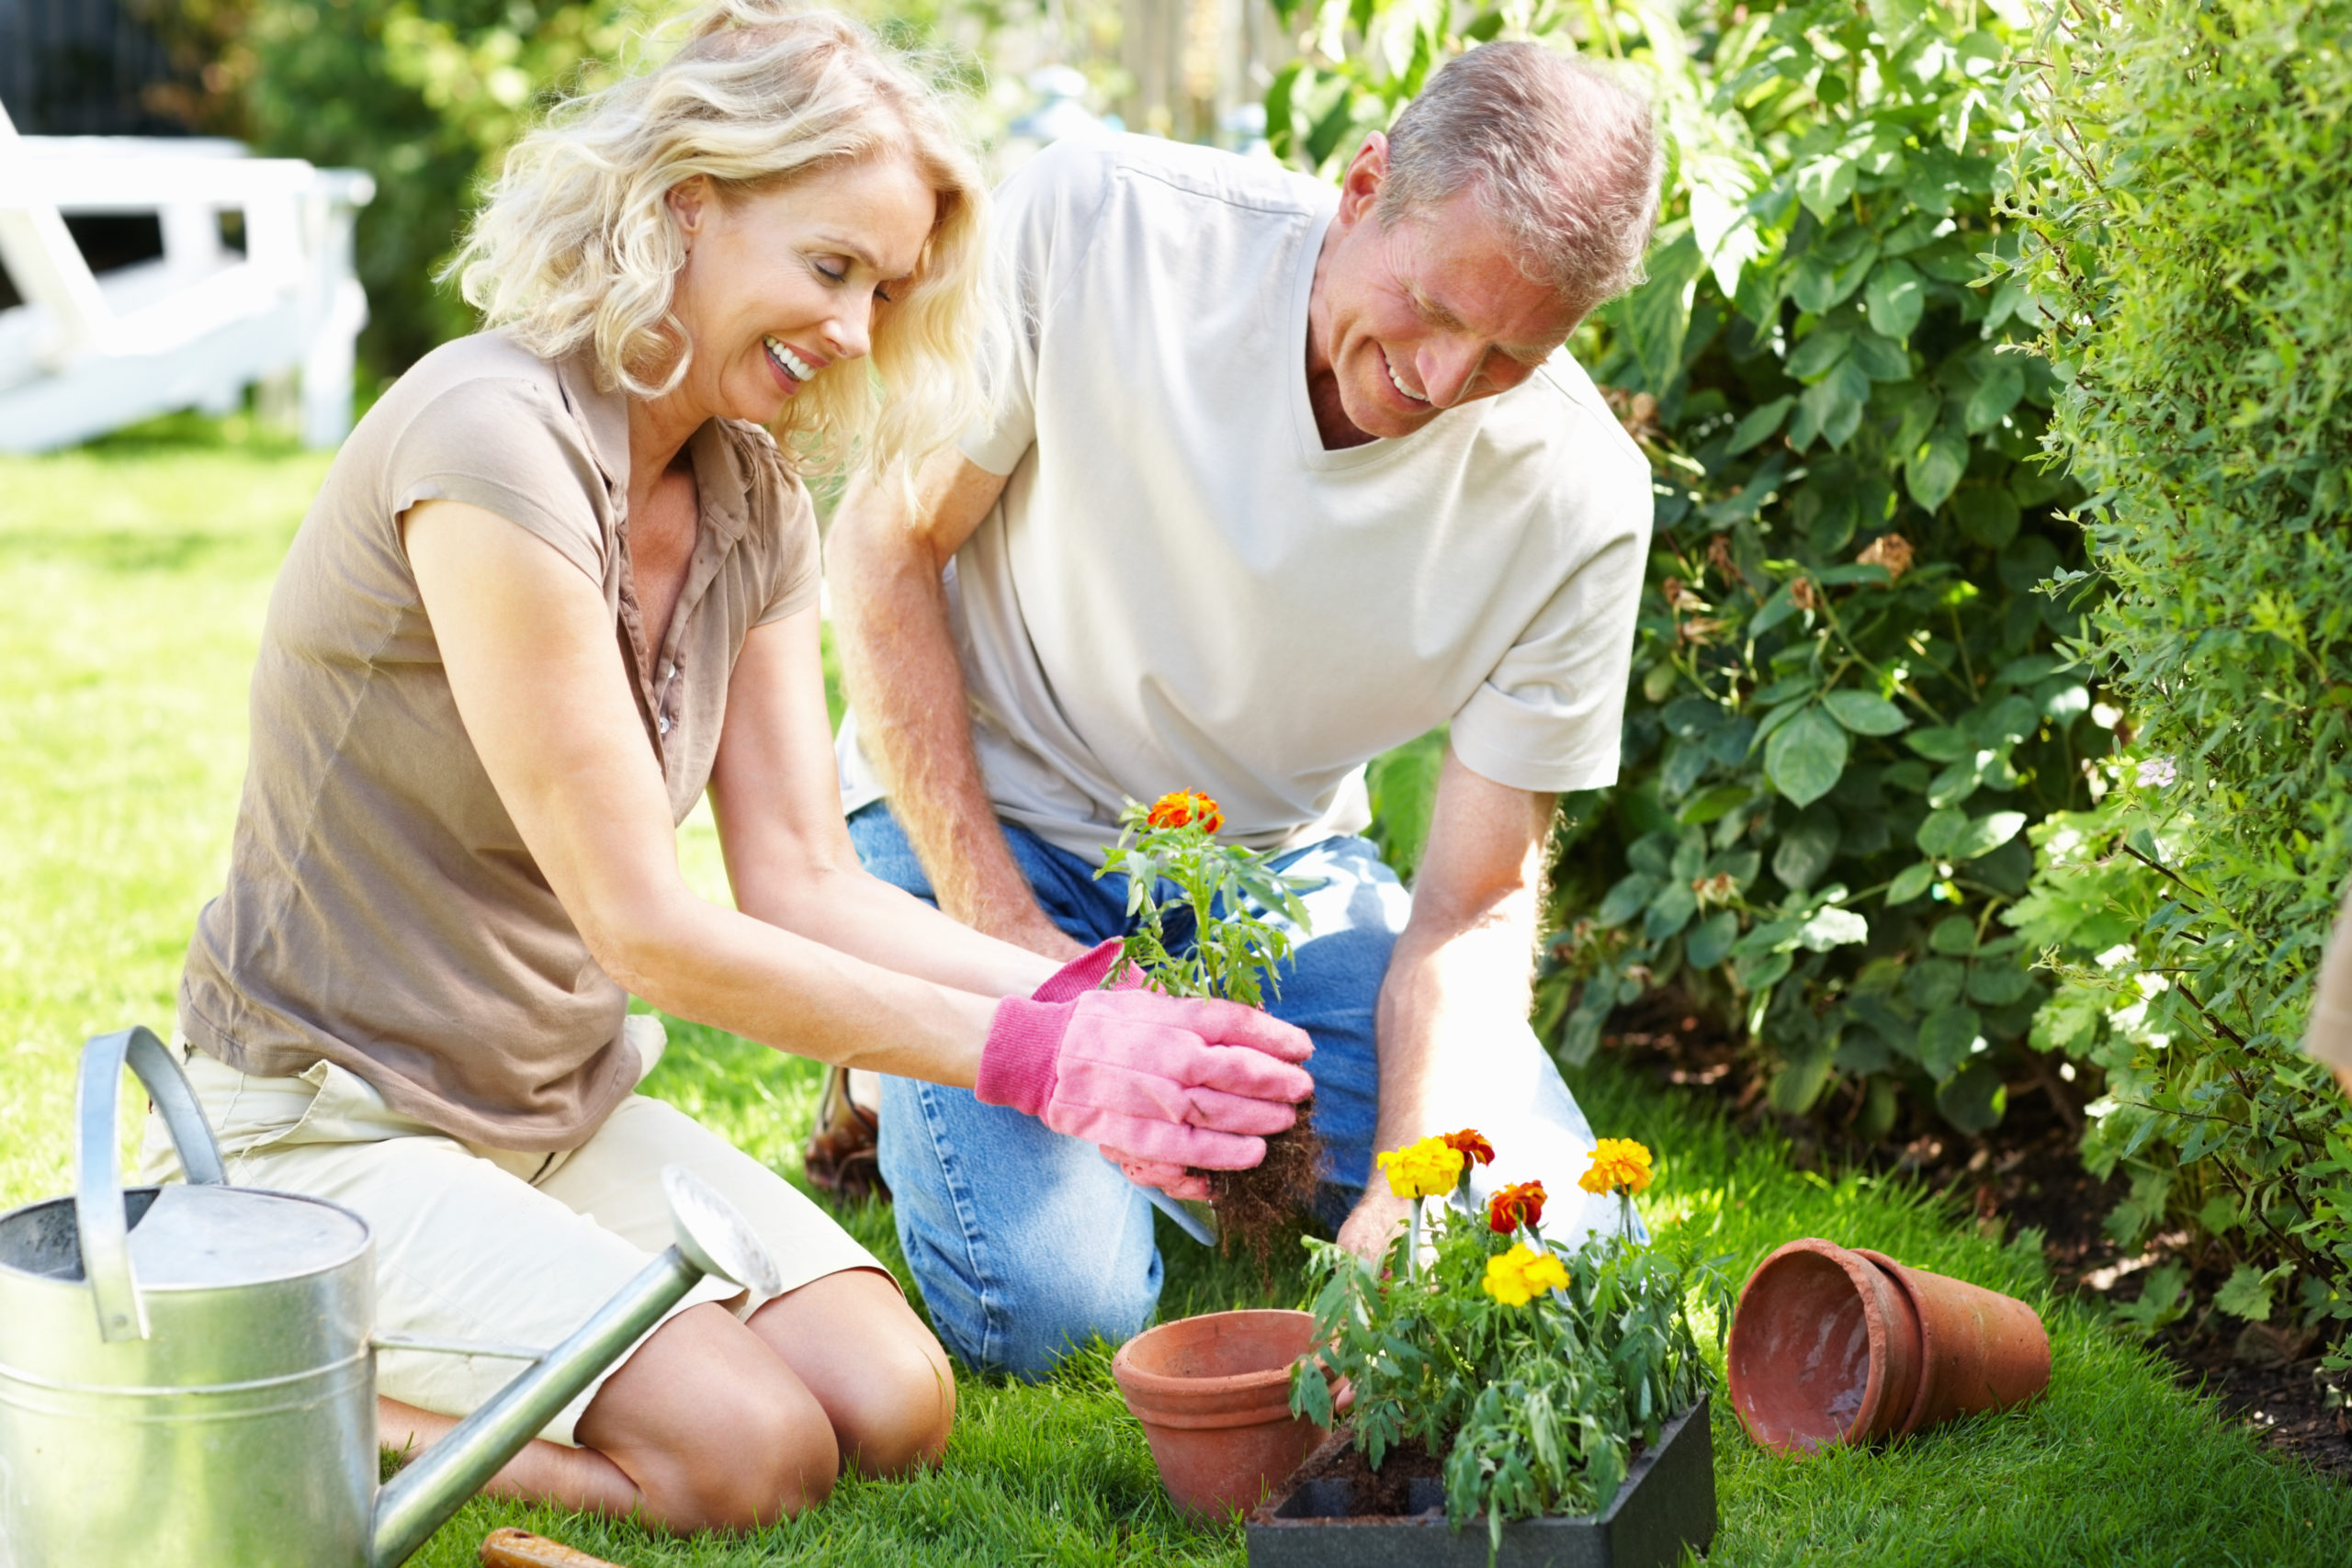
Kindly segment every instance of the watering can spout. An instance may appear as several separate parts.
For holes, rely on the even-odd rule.
[[[669,1167],[662,1177],[675,1227],[675,1245],[665,1250],[565,1340],[552,1348],[395,1477],[377,1496],[369,1552],[370,1568],[394,1568],[404,1562],[583,1388],[621,1356],[707,1274],[774,1295],[781,1284],[773,1258],[733,1209],[710,1186],[680,1167]]]

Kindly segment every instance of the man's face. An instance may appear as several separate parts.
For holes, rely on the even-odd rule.
[[[1461,192],[1438,209],[1382,226],[1373,208],[1385,165],[1385,144],[1375,136],[1350,169],[1340,209],[1321,258],[1310,310],[1309,378],[1329,368],[1348,421],[1369,437],[1408,435],[1450,408],[1505,391],[1525,380],[1565,340],[1578,318],[1556,295],[1519,271],[1498,228],[1480,212],[1474,193]]]

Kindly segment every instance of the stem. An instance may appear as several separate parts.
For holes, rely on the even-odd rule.
[[[1417,1196],[1412,1201],[1408,1238],[1408,1282],[1417,1280],[1422,1215],[1422,1200]]]

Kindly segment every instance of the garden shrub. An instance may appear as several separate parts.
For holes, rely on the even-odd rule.
[[[2110,1224],[2119,1242],[2180,1224],[2222,1312],[2335,1334],[2352,1306],[2352,1125],[2327,1074],[2298,1051],[2312,981],[2352,849],[2352,276],[2343,258],[2352,222],[2352,3],[2135,1],[2066,11],[2041,41],[2024,85],[2036,132],[2023,151],[2018,209],[2030,240],[2005,287],[2040,298],[2044,349],[2065,379],[2050,434],[2090,494],[2080,513],[2107,594],[2093,615],[2087,650],[2130,714],[2132,760],[2095,813],[2050,824],[2035,890],[2013,918],[2030,946],[2052,951],[2062,983],[2037,1020],[2035,1043],[2099,1066],[2107,1084],[2085,1146],[2096,1168],[2131,1173],[2131,1196]],[[2176,1268],[2144,1292],[2137,1314],[2152,1325],[2193,1305]]]
[[[1769,11],[1701,4],[1680,23],[1654,9],[1595,36],[1588,11],[1537,13],[1532,30],[1644,70],[1660,100],[1675,166],[1646,282],[1585,328],[1577,347],[1655,465],[1657,507],[1617,787],[1577,804],[1555,874],[1568,926],[1552,942],[1537,1017],[1572,1063],[1590,1055],[1611,1011],[1664,985],[1750,1039],[1779,1111],[1835,1117],[1866,1140],[1888,1134],[1907,1101],[1971,1134],[2000,1121],[2012,1078],[2037,1081],[2026,1038],[2045,991],[2023,942],[1997,919],[2028,887],[2028,825],[2089,802],[2082,762],[2112,744],[2087,718],[2092,695],[2058,649],[2078,615],[2036,587],[2080,558],[2070,487],[2038,460],[2052,373],[2020,346],[2024,288],[1977,286],[2015,241],[1993,211],[2002,141],[2017,125],[1999,88],[2012,29],[1984,8],[1879,0],[1866,7],[1817,0]],[[1501,11],[1454,20],[1426,7],[1361,0],[1317,13],[1315,51],[1272,82],[1268,111],[1275,147],[1328,174],[1454,48],[1503,32]]]

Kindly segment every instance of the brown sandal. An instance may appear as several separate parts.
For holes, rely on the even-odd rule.
[[[878,1168],[878,1115],[855,1102],[850,1095],[848,1068],[829,1066],[817,1111],[816,1126],[805,1148],[805,1170],[811,1186],[857,1203],[876,1197],[888,1203],[892,1197]]]

